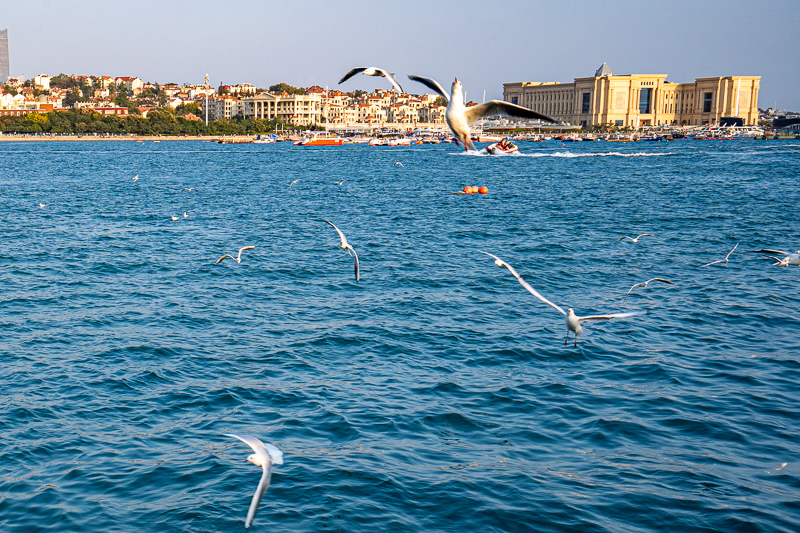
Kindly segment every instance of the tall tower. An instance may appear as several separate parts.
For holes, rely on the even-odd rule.
[[[9,57],[8,38],[8,29],[4,29],[0,31],[0,84],[4,85],[10,77]]]

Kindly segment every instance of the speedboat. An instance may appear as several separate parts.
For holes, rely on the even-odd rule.
[[[488,154],[492,155],[509,154],[514,153],[519,151],[518,146],[512,142],[508,140],[502,140],[499,142],[488,145],[485,149]]]

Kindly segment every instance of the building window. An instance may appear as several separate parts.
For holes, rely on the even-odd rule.
[[[622,127],[623,125],[623,120],[616,120],[615,122],[615,126],[618,127]]]
[[[707,113],[711,112],[711,109],[713,93],[709,92],[705,92],[704,94],[703,113]]]
[[[639,114],[647,114],[651,113],[651,93],[652,89],[648,88],[644,88],[640,90]]]
[[[511,99],[511,103],[515,105],[518,105],[518,97],[514,96]]]
[[[586,92],[588,93],[583,93],[582,98],[582,114],[586,114],[590,112],[590,93]]]

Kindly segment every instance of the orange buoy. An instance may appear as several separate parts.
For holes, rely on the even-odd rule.
[[[479,191],[479,187],[474,185],[471,188],[471,192],[474,193],[478,193]]]
[[[466,186],[463,188],[463,192],[466,194],[470,194],[472,193],[472,189],[471,186]]]
[[[484,186],[481,186],[478,191],[481,194],[488,194],[488,187]]]

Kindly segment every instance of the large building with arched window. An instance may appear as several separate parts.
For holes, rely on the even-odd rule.
[[[592,77],[577,78],[571,83],[545,82],[520,82],[504,84],[504,100],[553,117],[557,120],[587,128],[600,125],[632,128],[663,125],[710,125],[722,123],[755,126],[758,122],[757,100],[761,76],[736,76],[700,78],[688,83],[674,83],[667,80],[665,74],[644,74],[614,75],[605,62]]]

